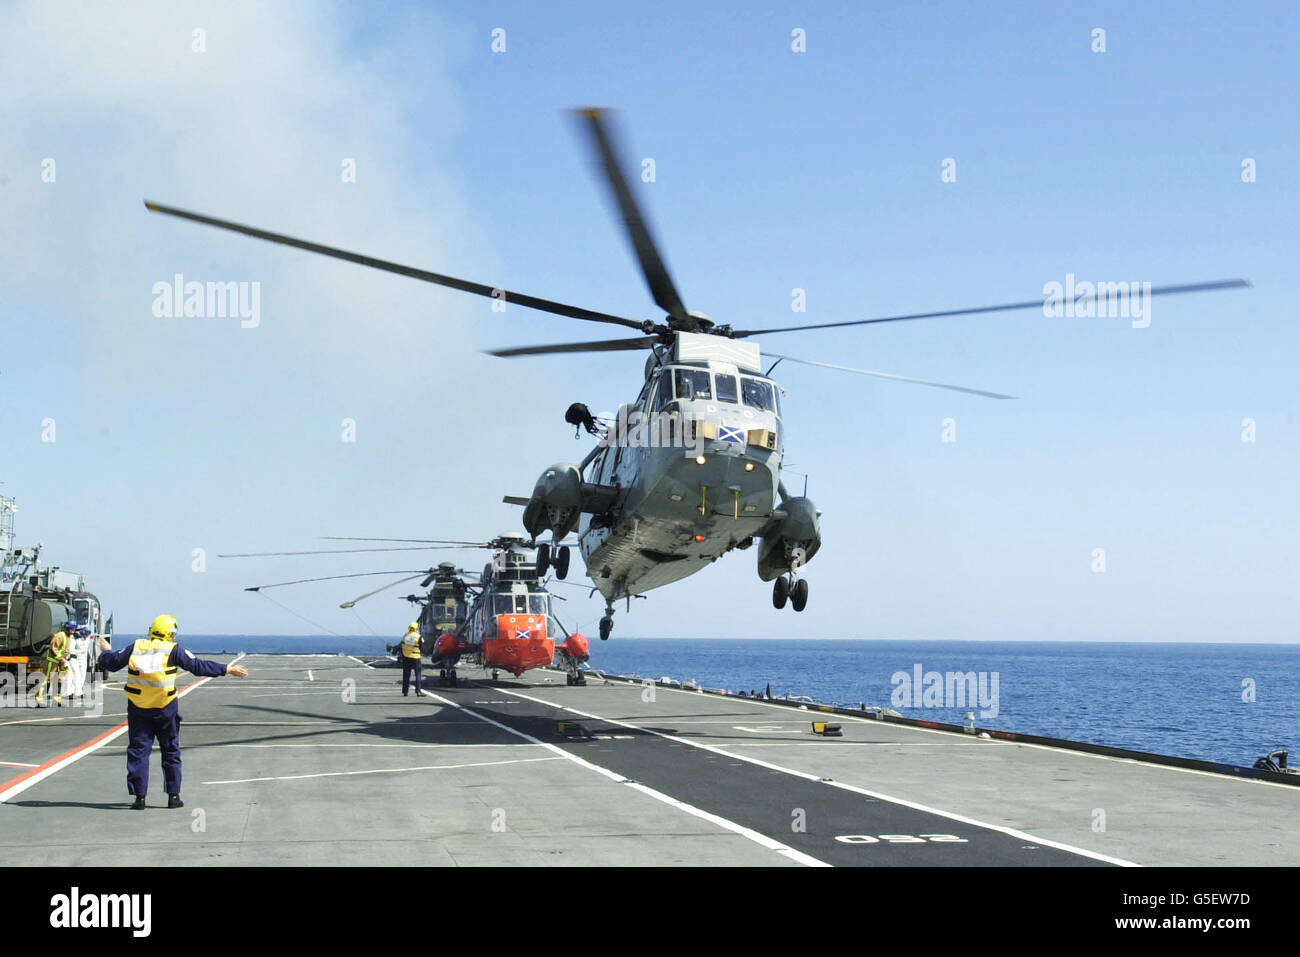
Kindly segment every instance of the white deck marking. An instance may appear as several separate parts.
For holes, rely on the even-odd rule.
[[[445,770],[542,762],[560,760],[556,756],[543,758],[528,758],[459,764],[380,769],[328,772],[295,775],[209,781],[201,782],[206,785],[220,785],[278,781],[287,781],[342,776],[349,776]]]
[[[99,718],[124,717],[126,712],[119,712],[115,713],[106,713],[97,715],[89,714],[76,714],[58,715],[45,718],[38,718],[18,719],[11,721],[0,722],[0,726],[27,724]]]
[[[466,743],[444,744],[412,743],[383,743],[359,742],[355,743],[223,743],[219,746],[223,748],[300,748],[304,749],[335,748],[430,748],[434,749],[449,748],[463,749],[468,748],[502,748],[511,749],[530,748],[535,746],[527,743],[510,744],[494,743]],[[125,750],[126,745],[113,745],[112,749]],[[478,722],[457,722],[468,725]],[[191,745],[186,747],[201,747],[205,745]]]
[[[1071,756],[1138,765],[1149,769],[1178,772],[1209,777],[1215,780],[1297,790],[1296,786],[1252,778],[1149,762],[1136,759],[1101,754],[1051,745],[997,738],[980,738],[974,735],[960,737],[954,732],[938,729],[895,724],[875,718],[831,712],[822,712],[809,708],[805,713],[809,715],[821,715],[827,720],[834,718],[921,733],[943,736],[968,745],[986,746],[992,744],[1040,749]],[[790,714],[792,705],[780,705],[763,700],[739,699],[745,703],[777,709]],[[668,687],[657,687],[658,691],[669,691],[698,696],[700,692]],[[715,700],[736,703],[737,699],[729,696],[711,695]],[[641,689],[642,684],[625,680],[618,683]]]
[[[7,767],[34,768],[40,766],[37,764],[14,762],[8,762],[0,761],[0,766]]]
[[[307,674],[309,681],[315,681],[312,669],[308,669]]]
[[[251,694],[246,696],[253,698],[317,696],[338,697],[340,693],[337,689],[332,691],[306,692],[287,692],[281,693]],[[393,691],[369,691],[359,690],[355,693],[359,696],[393,697]]]
[[[658,736],[676,743],[687,745],[810,781],[821,783],[970,825],[1002,833],[1017,839],[1062,850],[1092,859],[1122,866],[1138,867],[1136,863],[1063,843],[1034,836],[1022,831],[984,822],[968,817],[877,792],[822,778],[816,775],[788,768],[750,756],[732,753],[720,747],[680,737],[630,723],[587,712],[507,689],[499,689],[506,693],[595,720],[604,721]]]
[[[749,828],[680,801],[668,795],[631,780],[558,747],[515,729],[434,693],[429,693],[430,697],[456,708],[504,731],[547,749],[561,757],[618,783],[625,784],[657,800],[744,837],[789,859],[807,866],[824,867],[830,865]]]
[[[304,721],[195,721],[187,719],[185,723],[187,727],[210,726],[219,727],[234,726],[296,727],[301,726],[333,726],[338,728],[341,733],[375,727],[391,727],[392,720],[366,721],[355,720],[343,723],[338,720]],[[441,718],[410,719],[408,724],[440,727],[444,725],[470,725],[476,722]]]
[[[732,729],[752,733],[797,733],[803,729],[798,728],[785,728],[774,725],[747,726],[741,725],[733,725]],[[716,722],[724,724],[728,722]]]
[[[88,746],[84,745],[51,764],[44,770],[23,779],[10,787],[0,791],[0,804],[5,802],[84,757],[98,750],[128,731],[127,723],[123,722],[120,726],[108,732],[101,738]],[[177,692],[177,699],[208,682],[211,678],[203,677],[189,683]],[[245,656],[242,652],[228,663],[233,665]]]

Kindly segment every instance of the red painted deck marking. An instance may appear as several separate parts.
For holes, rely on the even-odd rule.
[[[122,734],[128,728],[125,721],[76,747],[0,785],[0,803],[4,802],[60,769]],[[177,694],[177,699],[212,679],[204,676],[184,686]],[[241,654],[228,663],[233,664],[245,655]]]

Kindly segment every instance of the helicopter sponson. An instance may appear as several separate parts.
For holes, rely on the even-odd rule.
[[[758,555],[758,569],[761,580],[770,581],[804,565],[817,553],[821,545],[820,526],[820,512],[810,498],[798,497],[785,499],[774,513],[771,521],[759,534],[762,543]]]
[[[576,530],[582,512],[602,512],[614,506],[620,489],[584,481],[578,467],[570,463],[558,463],[545,470],[539,478],[524,510],[523,521],[524,527],[534,538],[549,529],[557,540]]]

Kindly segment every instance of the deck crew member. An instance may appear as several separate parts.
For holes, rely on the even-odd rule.
[[[70,637],[66,677],[64,683],[64,692],[70,700],[84,697],[84,685],[87,673],[87,658],[91,641],[91,629],[85,625],[78,625]]]
[[[400,658],[403,670],[402,679],[402,695],[407,697],[412,669],[415,675],[415,695],[424,696],[422,677],[422,648],[418,622],[411,622],[400,646]]]
[[[112,672],[128,667],[126,684],[129,742],[127,750],[127,789],[135,798],[132,809],[144,809],[149,775],[149,761],[155,737],[159,743],[169,808],[184,807],[181,798],[182,763],[179,741],[180,721],[175,683],[179,667],[197,676],[212,677],[228,675],[244,678],[249,674],[244,667],[197,658],[176,642],[177,620],[169,615],[159,615],[151,624],[147,636],[114,652],[104,637],[98,638],[99,668]]]
[[[35,698],[37,707],[44,707],[44,695],[53,688],[56,705],[62,707],[62,679],[67,667],[66,661],[69,651],[70,638],[77,626],[77,621],[69,619],[65,622],[60,630],[52,635],[42,661],[42,670],[43,680]]]

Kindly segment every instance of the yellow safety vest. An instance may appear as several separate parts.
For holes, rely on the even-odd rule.
[[[175,679],[178,669],[167,664],[176,643],[162,639],[146,638],[135,641],[128,664],[128,677],[124,688],[129,701],[139,707],[149,709],[162,709],[176,697]]]
[[[402,641],[402,653],[404,657],[411,658],[421,658],[420,641],[420,636],[418,632],[408,632],[404,637]]]

